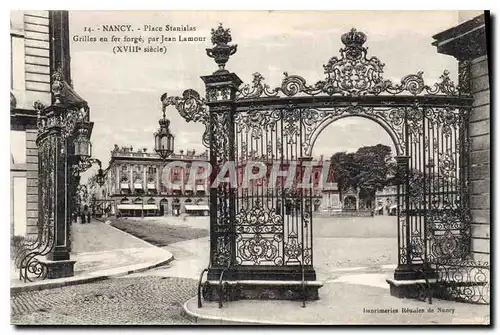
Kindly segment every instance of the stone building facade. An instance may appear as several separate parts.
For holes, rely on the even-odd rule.
[[[208,152],[197,154],[194,150],[182,151],[170,155],[164,162],[156,153],[148,152],[146,148],[136,150],[132,147],[120,147],[116,146],[111,152],[111,158],[108,166],[105,170],[105,183],[100,191],[95,195],[98,200],[109,201],[111,215],[124,216],[148,216],[180,214],[187,212],[194,215],[208,215],[209,209],[208,205],[209,187],[208,181],[196,180],[192,185],[188,179],[191,165],[194,161],[203,162],[208,162]],[[174,167],[170,172],[169,176],[165,175],[166,165],[173,161],[186,163],[185,167]],[[169,187],[166,178],[170,179],[171,184]]]
[[[132,147],[117,147],[112,150],[109,165],[105,170],[105,183],[101,188],[94,184],[90,191],[90,198],[93,195],[100,207],[99,212],[107,206],[109,215],[124,216],[156,216],[175,215],[185,213],[193,215],[208,215],[209,208],[210,178],[194,180],[190,179],[191,165],[195,162],[202,162],[208,164],[208,152],[198,154],[193,150],[182,151],[172,154],[164,162],[156,153],[148,152],[146,148],[136,150]],[[322,158],[312,160],[311,180],[314,186],[312,193],[312,203],[314,212],[341,210],[341,203],[337,189],[322,190],[319,186],[323,165],[330,163]],[[244,192],[251,194],[262,194],[261,201],[266,202],[267,206],[278,206],[276,196],[267,196],[267,189],[263,191],[263,185],[268,185],[272,166],[268,161],[267,174],[261,179],[251,181]],[[237,178],[241,186],[245,169],[245,163],[240,161],[236,168]],[[174,167],[167,172],[166,165],[174,161],[185,163],[184,167]],[[292,189],[296,187],[300,174],[296,173]],[[276,186],[279,187],[283,182],[283,178],[278,176]],[[285,172],[288,168],[288,164],[282,164],[280,170]],[[200,175],[204,171],[197,170]],[[333,182],[329,177],[328,182]]]
[[[50,88],[51,58],[51,51],[53,47],[50,42],[49,28],[51,21],[51,13],[47,11],[12,11],[10,19],[11,53],[10,122],[11,155],[10,162],[11,234],[21,236],[37,234],[38,205],[38,150],[36,145],[37,129],[36,123],[37,115],[33,107],[33,102],[38,101],[50,106],[51,98]]]
[[[469,201],[472,219],[471,234],[471,250],[475,260],[490,262],[490,225],[491,221],[490,204],[491,193],[490,188],[490,174],[491,170],[490,159],[490,135],[491,131],[490,114],[490,62],[488,58],[487,42],[488,32],[487,21],[484,14],[467,20],[457,26],[440,33],[434,36],[434,43],[439,53],[445,54],[455,57],[459,62],[459,67],[469,67],[470,78],[466,77],[460,79],[470,86],[474,99],[472,112],[469,121],[470,158],[469,162]]]
[[[264,176],[258,179],[249,181],[246,188],[240,188],[236,194],[239,199],[255,198],[269,208],[279,208],[282,200],[278,189],[285,188],[287,180],[282,176],[277,176],[273,180],[272,173],[274,167],[278,165],[281,172],[289,171],[291,163],[295,165],[295,172],[293,181],[289,190],[291,193],[300,192],[298,185],[304,182],[303,174],[305,170],[301,168],[298,160],[292,160],[288,161],[284,160],[278,161],[270,159],[249,156],[248,160],[242,160],[238,162],[236,167],[237,173],[237,178],[240,185],[243,183],[245,173],[249,173],[247,166],[249,161],[263,163],[266,167],[266,172]],[[330,166],[330,160],[325,160],[322,156],[318,158],[312,158],[310,162],[310,178],[309,182],[312,186],[311,193],[306,193],[311,196],[313,212],[328,211],[335,211],[341,209],[341,203],[337,186],[333,181],[333,175],[329,168],[324,169],[324,166]],[[285,206],[287,208],[293,207],[289,199]],[[328,188],[324,188],[322,182],[331,183]],[[274,187],[269,188],[270,184],[275,181]],[[325,176],[321,175],[325,172]],[[252,172],[257,174],[257,171]]]

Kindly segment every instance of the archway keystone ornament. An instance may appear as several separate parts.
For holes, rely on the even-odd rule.
[[[324,78],[310,86],[302,76],[285,73],[280,86],[272,88],[260,73],[254,73],[252,83],[243,85],[238,76],[225,69],[225,64],[237,49],[231,42],[230,30],[220,26],[212,34],[213,48],[207,50],[208,57],[213,57],[219,68],[211,75],[201,77],[206,87],[205,99],[192,89],[185,90],[182,97],[170,97],[165,93],[161,98],[163,109],[173,105],[186,121],[202,122],[206,128],[202,141],[210,149],[210,162],[215,171],[229,160],[240,164],[257,159],[269,164],[277,161],[286,166],[290,162],[297,162],[299,167],[309,159],[316,139],[324,128],[339,119],[352,116],[367,118],[381,125],[389,134],[395,145],[398,164],[397,208],[398,226],[398,264],[391,287],[391,293],[398,296],[416,295],[421,286],[406,286],[401,290],[395,281],[436,278],[439,265],[450,261],[450,249],[454,261],[466,258],[470,251],[467,247],[451,248],[451,243],[443,244],[443,235],[449,241],[470,241],[470,217],[467,200],[468,148],[467,124],[472,102],[469,90],[470,66],[459,66],[459,86],[453,84],[448,71],[444,71],[438,82],[432,85],[425,84],[422,72],[405,76],[397,84],[383,77],[384,64],[376,57],[367,55],[367,35],[354,29],[340,36],[344,47],[323,66]],[[264,297],[278,299],[318,300],[318,289],[323,285],[316,280],[313,254],[312,191],[297,192],[280,184],[274,189],[267,189],[265,184],[255,185],[253,189],[234,189],[223,183],[210,191],[210,253],[203,293],[206,300],[227,298]],[[448,219],[455,216],[459,223]]]

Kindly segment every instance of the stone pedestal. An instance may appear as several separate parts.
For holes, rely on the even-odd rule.
[[[225,272],[221,280],[221,270],[217,269],[210,269],[207,275],[207,281],[204,286],[203,296],[206,301],[218,301],[221,293],[224,299],[230,301],[245,299],[282,300],[315,300],[319,299],[318,289],[322,287],[322,283],[316,280],[316,274],[314,269],[310,266],[306,267],[303,274],[301,266],[275,267],[255,267],[237,267]]]
[[[390,295],[400,298],[409,298],[421,300],[429,299],[431,304],[433,292],[435,288],[438,277],[437,271],[423,264],[413,264],[411,265],[399,265],[395,270],[394,275],[394,279],[388,279],[386,280],[390,287]]]
[[[47,269],[47,275],[46,279],[54,279],[61,278],[70,277],[74,276],[74,264],[77,262],[73,260],[67,260],[53,261],[47,260],[47,261],[40,262],[45,265]]]
[[[394,280],[409,280],[426,279],[424,278],[431,279],[437,279],[437,274],[435,270],[424,264],[413,264],[409,265],[401,264],[394,270]]]
[[[302,300],[311,301],[319,299],[319,288],[322,287],[322,283],[316,281],[310,282],[305,282],[303,286],[301,281],[223,281],[222,288],[217,281],[208,281],[205,285],[203,291],[203,296],[206,301],[218,301],[221,293],[225,301],[233,301],[245,299],[260,300]]]

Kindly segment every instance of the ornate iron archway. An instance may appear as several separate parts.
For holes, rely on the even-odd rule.
[[[382,126],[393,140],[397,153],[398,262],[394,277],[395,281],[414,281],[414,284],[391,283],[392,294],[405,296],[419,294],[419,281],[443,283],[445,290],[451,287],[439,270],[461,273],[465,269],[459,265],[470,260],[470,216],[468,202],[468,165],[469,139],[466,127],[473,100],[470,94],[469,63],[459,63],[459,84],[455,86],[446,70],[433,86],[425,85],[422,72],[405,76],[398,85],[383,77],[384,64],[377,57],[367,57],[366,35],[353,29],[340,37],[344,46],[340,51],[340,57],[332,57],[324,67],[325,78],[310,86],[302,77],[286,73],[279,87],[271,89],[260,73],[254,73],[252,84],[243,85],[237,75],[226,70],[225,64],[238,47],[231,43],[230,31],[221,27],[212,31],[213,49],[207,49],[208,56],[215,59],[220,68],[211,75],[201,77],[207,87],[205,99],[193,90],[186,90],[181,97],[169,97],[166,93],[161,96],[163,108],[173,105],[187,121],[202,122],[206,127],[202,142],[210,149],[210,161],[215,172],[226,162],[233,161],[239,167],[250,161],[258,160],[268,165],[278,161],[283,167],[295,160],[305,167],[317,136],[330,123],[342,117],[359,116],[373,120]],[[311,190],[298,192],[281,185],[274,189],[267,189],[264,184],[245,189],[235,189],[226,184],[221,184],[210,192],[210,259],[204,293],[205,299],[240,298],[317,299],[319,286],[313,266],[313,235]],[[288,203],[296,204],[294,211],[285,210]]]

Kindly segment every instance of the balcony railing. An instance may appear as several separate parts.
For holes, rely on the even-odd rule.
[[[129,157],[140,158],[152,158],[156,159],[161,160],[160,156],[156,153],[148,152],[137,152],[129,151],[125,152],[121,151],[112,152],[112,157],[121,157],[125,158]],[[208,154],[203,154],[197,155],[175,154],[170,155],[167,160],[169,161],[180,160],[189,160],[208,161]]]

